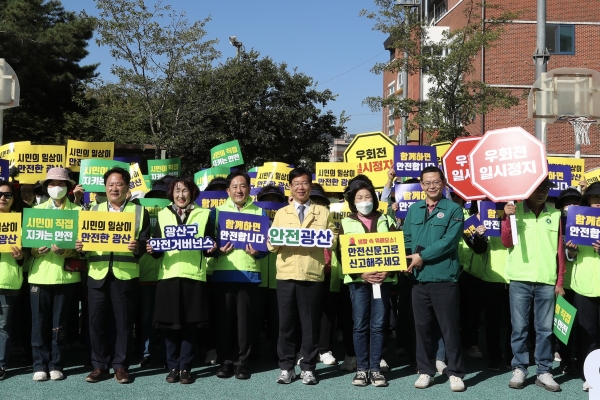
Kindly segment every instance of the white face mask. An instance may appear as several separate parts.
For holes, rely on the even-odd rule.
[[[56,186],[55,187],[49,188],[47,190],[49,195],[52,199],[57,200],[62,199],[67,193],[67,187]]]
[[[356,207],[358,212],[363,215],[367,215],[371,213],[373,209],[373,202],[360,202],[355,204]]]

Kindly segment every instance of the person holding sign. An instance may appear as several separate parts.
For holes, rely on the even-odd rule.
[[[126,200],[131,177],[128,171],[119,167],[114,167],[106,172],[103,177],[108,201],[93,206],[90,212],[99,211],[135,213],[135,238],[131,239],[128,245],[128,252],[90,251],[86,253],[89,265],[88,282],[88,300],[90,320],[90,336],[92,348],[92,363],[94,370],[86,378],[86,382],[95,383],[109,378],[109,368],[112,362],[115,378],[118,383],[130,383],[130,378],[127,370],[129,366],[128,355],[132,342],[133,324],[138,293],[139,268],[138,261],[146,251],[146,243],[150,233],[150,222],[147,210]],[[116,324],[116,344],[114,348],[114,357],[111,356],[108,333],[108,314],[112,309]],[[82,240],[77,240],[76,250],[83,252]]]
[[[59,248],[56,244],[31,249],[33,260],[28,278],[30,286],[30,294],[32,317],[33,381],[47,381],[49,372],[51,380],[64,380],[61,344],[60,341],[64,338],[72,300],[77,284],[80,280],[80,273],[66,270],[65,267],[66,259],[79,256],[75,250]],[[46,179],[40,182],[50,199],[46,202],[35,207],[36,209],[55,210],[80,210],[80,207],[70,202],[66,195],[75,185],[75,181],[69,179],[68,172],[65,168],[53,168],[47,171]]]
[[[300,352],[302,359],[300,363],[302,383],[312,385],[317,383],[314,373],[317,360],[320,334],[321,298],[323,287],[325,262],[323,248],[315,247],[275,246],[269,243],[269,250],[277,254],[277,294],[279,306],[279,328],[278,351],[280,371],[277,382],[283,384],[290,384],[296,377],[295,369],[296,361],[295,357],[297,321],[299,320],[302,333],[302,342]],[[278,210],[273,221],[272,228],[282,228],[336,229],[333,222],[328,222],[329,212],[326,207],[314,204],[310,200],[312,184],[312,175],[306,168],[298,167],[289,172],[289,181],[293,201],[287,206]],[[334,239],[332,250],[337,246]]]
[[[353,337],[357,363],[357,372],[352,382],[354,386],[366,386],[370,380],[372,385],[379,387],[388,386],[387,380],[380,371],[380,365],[382,358],[384,346],[384,332],[386,316],[389,312],[391,287],[397,280],[395,273],[381,272],[366,272],[361,274],[345,275],[344,283],[348,285],[350,290],[354,325],[353,332]],[[349,207],[352,213],[341,221],[338,235],[378,232],[387,232],[396,230],[393,219],[377,211],[379,204],[374,188],[364,181],[356,181],[351,184],[347,198]],[[337,247],[337,260],[342,260],[341,248]]]
[[[508,386],[515,389],[523,388],[529,362],[529,353],[527,345],[530,315],[530,309],[534,310],[535,348],[535,358],[537,366],[537,379],[535,383],[549,391],[556,392],[561,390],[550,372],[554,358],[552,342],[555,295],[564,295],[563,284],[563,277],[565,269],[565,254],[560,225],[561,212],[546,203],[550,187],[556,187],[547,177],[526,200],[515,205],[508,203],[504,206],[505,215],[501,227],[502,244],[508,249],[505,271],[507,278],[510,282],[509,292],[512,329],[511,338],[513,375]],[[516,215],[518,243],[514,246],[509,215]]]
[[[19,247],[13,246],[10,252],[0,253],[0,307],[2,311],[0,314],[0,380],[4,379],[6,375],[6,367],[8,363],[11,349],[12,333],[12,323],[14,310],[17,304],[19,292],[23,283],[23,266],[30,253]],[[8,213],[18,213],[22,212],[21,200],[12,184],[7,181],[0,181],[0,215]]]
[[[161,259],[161,268],[159,269],[154,316],[154,327],[161,329],[165,338],[166,360],[170,372],[166,378],[167,382],[188,384],[193,382],[190,373],[195,352],[199,326],[206,326],[208,322],[208,305],[206,281],[206,257],[201,250],[171,250],[162,252],[154,251],[148,242],[145,249],[156,259]],[[172,203],[158,213],[158,221],[155,229],[154,238],[162,238],[166,227],[172,227],[184,225],[194,225],[198,227],[196,237],[204,237],[208,232],[206,228],[208,222],[210,211],[194,204],[194,200],[198,197],[200,191],[191,178],[175,178],[169,185],[166,196]],[[206,253],[213,253],[216,249],[216,245]]]
[[[580,352],[579,359],[582,365],[587,356],[593,351],[600,348],[598,337],[600,330],[600,281],[598,273],[600,269],[600,240],[596,240],[592,246],[574,245],[569,240],[566,244],[569,259],[574,261],[571,279],[571,288],[575,291],[574,300],[577,311],[577,321],[579,332],[579,342]],[[600,208],[600,183],[596,182],[590,185],[583,194],[580,205],[595,208]],[[583,385],[583,391],[589,391],[590,386],[586,380]]]
[[[254,326],[253,314],[261,277],[259,260],[267,256],[268,252],[255,250],[251,244],[247,243],[244,249],[235,248],[231,241],[220,240],[220,247],[216,254],[216,260],[210,281],[214,291],[217,338],[217,361],[221,366],[215,374],[220,378],[228,378],[234,375],[236,379],[249,379],[250,375],[246,368],[252,349],[253,326]],[[211,212],[210,223],[208,232],[213,232],[220,239],[221,227],[219,213],[246,214],[266,216],[265,212],[254,204],[250,194],[250,177],[246,172],[234,171],[227,176],[227,192],[229,197],[225,203]]]
[[[430,166],[423,169],[420,176],[422,190],[426,193],[426,198],[411,205],[406,216],[403,228],[406,249],[410,263],[407,270],[412,274],[415,281],[412,288],[412,301],[416,335],[416,358],[418,369],[420,375],[414,386],[421,389],[427,388],[433,384],[436,371],[434,354],[436,344],[434,340],[435,324],[434,317],[438,321],[445,344],[448,363],[446,373],[449,378],[451,390],[457,392],[466,390],[462,379],[465,375],[461,349],[459,307],[459,290],[458,286],[459,266],[458,246],[463,233],[463,213],[460,206],[443,197],[442,191],[446,184],[444,174],[439,168]]]

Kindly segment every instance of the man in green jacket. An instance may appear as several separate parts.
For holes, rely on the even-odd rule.
[[[417,202],[410,207],[403,228],[405,243],[409,261],[408,271],[413,274],[412,302],[415,321],[416,341],[416,360],[420,376],[415,383],[416,388],[425,389],[434,383],[435,369],[435,350],[436,342],[433,338],[435,322],[433,318],[437,318],[445,343],[448,362],[447,373],[452,391],[464,391],[465,387],[462,379],[465,374],[461,351],[460,332],[458,279],[459,271],[458,245],[462,236],[464,216],[460,206],[443,197],[442,191],[446,183],[442,171],[436,167],[425,167],[421,173],[421,186],[426,195],[426,200]]]

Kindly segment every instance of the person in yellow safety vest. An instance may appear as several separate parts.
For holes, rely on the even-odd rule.
[[[78,256],[77,251],[60,248],[55,244],[32,249],[33,260],[29,274],[30,295],[32,319],[33,381],[47,381],[50,374],[50,380],[64,380],[62,353],[61,345],[66,333],[66,326],[69,316],[70,307],[77,284],[80,280],[80,272],[65,271],[65,259]],[[81,210],[68,200],[67,195],[76,183],[69,179],[67,170],[63,168],[53,168],[47,171],[46,179],[40,182],[44,190],[51,199],[35,208],[51,211],[55,210]]]
[[[597,337],[600,332],[600,273],[600,240],[596,240],[592,246],[576,245],[569,240],[566,244],[569,259],[573,261],[573,266],[570,286],[575,293],[574,298],[574,305],[577,310],[576,319],[579,335],[579,348],[580,352],[579,361],[582,367],[584,361],[591,352],[600,348],[600,342]],[[595,208],[600,208],[600,182],[594,182],[583,193],[580,205]],[[592,387],[586,380],[583,384],[583,390],[587,392]]]
[[[146,250],[155,258],[162,261],[158,276],[159,281],[156,290],[156,304],[154,314],[155,327],[161,329],[165,338],[166,362],[170,371],[165,380],[169,383],[191,384],[193,380],[190,374],[196,346],[199,326],[206,326],[208,322],[208,303],[206,277],[206,256],[216,250],[216,244],[204,254],[201,250],[183,250],[155,251],[148,242]],[[155,228],[154,237],[161,238],[168,227],[197,226],[195,237],[200,238],[213,235],[206,230],[209,218],[210,210],[200,207],[194,203],[200,192],[197,186],[191,178],[175,178],[169,185],[166,196],[172,203],[158,213],[158,222]]]
[[[90,211],[126,212],[135,214],[134,234],[129,243],[127,252],[91,251],[85,253],[89,263],[88,280],[88,303],[90,319],[90,336],[92,351],[92,363],[94,370],[85,378],[88,383],[96,383],[110,378],[109,371],[111,363],[117,383],[127,383],[131,381],[128,371],[129,363],[128,355],[133,343],[133,324],[139,288],[139,268],[138,261],[146,252],[146,242],[150,235],[150,225],[148,212],[142,206],[134,204],[126,200],[128,194],[131,177],[128,171],[119,167],[114,167],[105,173],[103,177],[106,190],[107,202],[98,204]],[[116,329],[116,343],[113,357],[111,354],[107,330],[110,311],[114,314]],[[79,239],[76,244],[76,250],[82,252],[84,247]]]
[[[247,244],[245,249],[235,249],[233,242],[221,240],[215,256],[216,260],[212,274],[209,281],[214,289],[214,303],[216,314],[216,327],[217,361],[221,366],[216,372],[217,377],[222,378],[250,379],[250,374],[246,368],[252,349],[252,337],[254,330],[254,308],[261,278],[259,260],[267,256],[268,252],[255,250],[251,244]],[[246,172],[234,171],[227,176],[227,192],[229,197],[225,203],[211,212],[209,227],[207,229],[220,239],[219,212],[250,214],[261,216],[266,216],[265,211],[254,205],[250,195],[250,177]]]
[[[6,375],[6,368],[8,364],[11,348],[13,315],[20,289],[23,283],[23,274],[22,267],[29,256],[29,251],[20,247],[13,246],[10,252],[0,253],[0,308],[2,311],[0,314],[0,380],[4,379]],[[12,184],[7,181],[0,180],[0,215],[8,213],[18,213],[22,212],[22,203],[18,191]]]

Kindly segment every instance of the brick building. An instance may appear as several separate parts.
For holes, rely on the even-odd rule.
[[[481,135],[488,130],[520,125],[529,132],[534,134],[534,120],[527,118],[527,94],[535,80],[535,67],[532,57],[536,47],[536,0],[488,0],[488,4],[500,4],[507,9],[520,12],[520,17],[506,26],[501,38],[494,47],[479,54],[475,60],[476,74],[486,83],[510,89],[517,96],[522,98],[519,104],[510,109],[500,109],[478,118],[466,128],[471,135]],[[547,12],[546,44],[550,54],[548,70],[563,67],[587,68],[600,71],[600,8],[596,2],[583,2],[572,3],[559,0],[547,0]],[[435,29],[455,29],[465,24],[464,11],[470,0],[422,0],[421,8],[427,7],[427,22]],[[572,156],[575,150],[573,129],[569,123],[547,124],[548,155]],[[591,146],[581,146],[582,157],[586,159],[586,170],[600,166],[600,126],[593,124],[590,129]],[[384,98],[392,94],[402,97],[402,75],[385,72],[383,79],[383,90]],[[398,137],[401,127],[401,120],[390,116],[392,110],[385,108],[383,112],[383,131],[390,136]],[[415,98],[425,91],[421,87],[421,76],[412,74],[408,80],[408,96]],[[415,131],[408,137],[409,143],[422,140]],[[401,57],[402,53],[391,53],[391,57]]]

